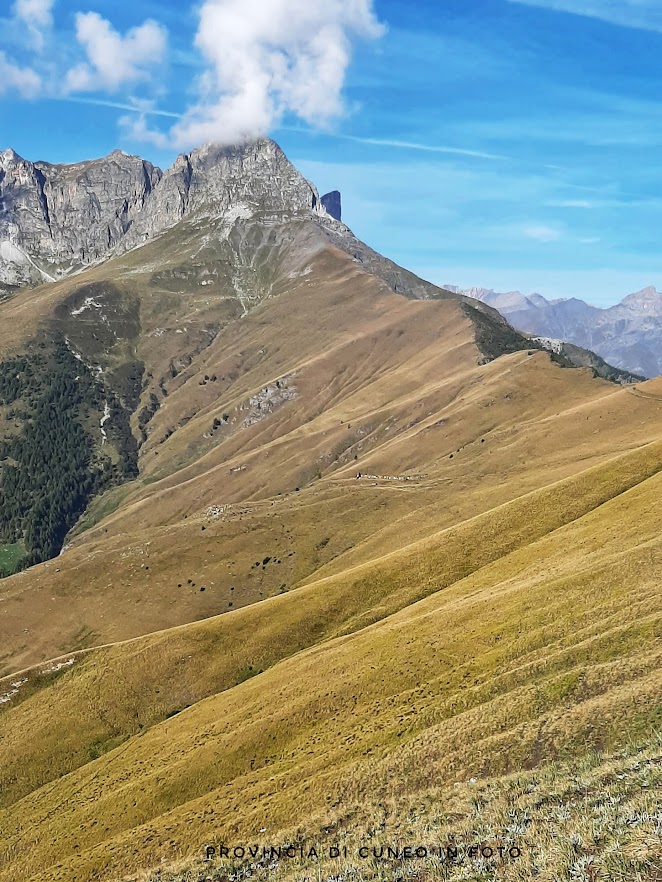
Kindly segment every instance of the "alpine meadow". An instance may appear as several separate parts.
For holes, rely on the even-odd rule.
[[[139,97],[155,64],[168,81],[166,27],[151,19],[119,34],[97,12],[75,13],[76,39],[88,56],[62,75],[64,93],[50,103],[89,101],[89,114],[123,112],[124,137],[171,145],[201,136],[166,169],[121,149],[85,162],[51,162],[0,151],[0,882],[662,882],[662,378],[654,377],[662,302],[654,286],[603,312],[576,301],[428,282],[363,242],[347,224],[353,192],[318,189],[265,131],[300,137],[287,114],[307,123],[342,114],[321,87],[342,86],[356,40],[411,40],[397,21],[391,39],[367,0],[320,3],[203,0],[198,10],[199,104],[172,114]],[[54,38],[66,17],[55,3],[17,3],[0,20],[0,102],[34,100],[29,69],[10,57],[23,26],[43,91],[73,50]],[[550,0],[489,0],[483,14],[511,22],[571,23],[609,39],[626,5],[641,31],[649,4],[597,4],[580,14]],[[500,169],[508,151],[479,141],[467,148],[429,147],[376,132],[359,148],[426,152],[426,161],[479,163]],[[570,239],[569,227],[532,227],[528,238],[552,249]],[[577,175],[566,157],[549,156],[544,174]],[[589,213],[590,178],[568,210]],[[465,11],[449,4],[449,47]],[[399,184],[385,175],[375,205]],[[534,180],[529,164],[512,159],[523,180]],[[43,152],[60,136],[43,124]],[[489,69],[499,76],[516,60],[502,58]],[[213,120],[227,126],[228,137],[214,137]],[[88,123],[79,102],[81,139]],[[181,51],[172,64],[193,64]]]

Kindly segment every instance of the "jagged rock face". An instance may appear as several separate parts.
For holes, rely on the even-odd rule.
[[[624,298],[616,308],[620,317],[626,317],[628,312],[640,317],[662,317],[662,294],[653,286],[649,286]]]
[[[329,215],[338,221],[342,221],[342,211],[341,192],[334,190],[322,196],[321,199],[322,204]]]
[[[165,174],[143,159],[116,151],[102,159],[69,166],[27,162],[10,149],[0,154],[0,283],[7,285],[36,284],[140,245],[192,213],[218,217],[234,212],[238,218],[260,213],[277,216],[298,214],[327,215],[316,190],[290,163],[280,148],[268,138],[237,147],[207,145],[189,154],[181,155]]]
[[[162,177],[161,171],[142,159],[116,151],[103,159],[72,165],[53,165],[43,162],[31,163],[10,150],[0,153],[0,281],[10,284],[27,284],[39,282],[105,257],[124,237]]]
[[[157,235],[189,214],[207,214],[216,218],[231,210],[244,217],[260,212],[279,216],[323,211],[318,192],[292,165],[278,146],[268,138],[238,147],[220,147],[216,145],[206,145],[189,154],[179,156],[170,170],[166,172],[147,205],[121,244],[120,250],[127,250]]]

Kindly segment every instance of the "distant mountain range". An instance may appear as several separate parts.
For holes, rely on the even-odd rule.
[[[566,341],[595,352],[614,366],[648,377],[662,375],[662,294],[651,286],[629,295],[616,305],[605,309],[595,307],[577,298],[548,300],[538,293],[525,295],[518,291],[500,293],[491,289],[479,288],[462,289],[451,285],[444,285],[446,289],[472,297],[498,309],[516,329],[536,336]]]

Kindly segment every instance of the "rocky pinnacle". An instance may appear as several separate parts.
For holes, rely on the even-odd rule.
[[[342,215],[341,192],[334,190],[322,196],[321,201],[328,214],[336,220],[338,221],[342,221]]]

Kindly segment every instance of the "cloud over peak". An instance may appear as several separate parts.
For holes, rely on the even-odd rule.
[[[24,98],[38,97],[41,85],[50,97],[72,97],[87,93],[91,100],[102,101],[105,93],[136,109],[136,116],[121,118],[121,127],[134,138],[161,146],[187,148],[206,142],[237,143],[266,134],[290,114],[318,129],[345,113],[343,90],[356,41],[380,38],[385,29],[376,16],[373,0],[203,0],[195,10],[198,20],[194,43],[202,69],[189,92],[189,102],[169,128],[157,130],[147,124],[154,98],[169,78],[154,75],[168,60],[168,32],[164,26],[151,18],[123,32],[96,11],[78,11],[74,17],[75,29],[67,44],[62,31],[58,30],[56,47],[53,20],[55,0],[13,0],[12,13],[24,36],[23,57],[30,51],[29,66],[18,64],[16,57],[0,56],[0,93],[12,91]]]
[[[199,82],[199,98],[172,131],[173,140],[181,147],[210,140],[232,142],[263,134],[289,112],[312,125],[322,125],[343,113],[342,89],[351,57],[352,41],[357,38],[372,39],[379,37],[384,29],[375,16],[371,0],[205,0],[201,8],[196,43],[208,67]]]

